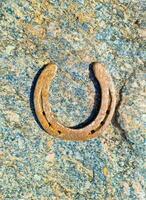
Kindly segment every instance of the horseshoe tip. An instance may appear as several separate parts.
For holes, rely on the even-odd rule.
[[[57,70],[57,65],[53,63],[49,63],[45,66],[48,68],[53,72],[56,74]]]
[[[93,69],[95,73],[97,72],[101,74],[103,74],[105,70],[105,65],[97,62],[93,63]]]
[[[106,67],[102,64],[97,62],[94,62],[93,65],[94,68],[99,69]]]

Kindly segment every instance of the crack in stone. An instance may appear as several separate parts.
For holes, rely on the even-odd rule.
[[[127,135],[127,131],[123,128],[122,127],[119,121],[118,120],[120,116],[119,111],[118,111],[122,103],[123,99],[123,93],[122,95],[123,90],[127,83],[135,73],[135,69],[130,75],[124,82],[124,83],[120,89],[119,92],[119,100],[116,106],[115,110],[115,114],[113,118],[112,122],[115,128],[117,128],[121,134],[122,138],[129,144],[132,149],[133,149],[132,145],[134,145],[134,143],[128,139]]]

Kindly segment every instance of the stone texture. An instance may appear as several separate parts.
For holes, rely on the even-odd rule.
[[[146,43],[144,33],[146,26],[145,16],[146,12],[146,4],[144,0],[110,0],[85,1],[35,0],[30,1],[16,0],[2,0],[0,4],[0,72],[1,76],[0,99],[0,144],[1,148],[0,153],[1,166],[0,171],[0,200],[32,200],[75,199],[82,200],[86,199],[131,200],[141,200],[146,199],[144,186],[145,182],[144,164],[146,123],[146,107],[145,98],[146,94],[145,83]],[[32,113],[32,103],[31,87],[34,78],[39,69],[50,61],[55,62],[59,68],[57,76],[52,84],[50,100],[53,107],[53,111],[59,121],[68,126],[73,126],[83,122],[88,118],[93,108],[95,93],[94,85],[89,76],[89,64],[94,61],[98,61],[104,63],[111,74],[116,86],[118,102],[115,116],[111,125],[108,129],[100,138],[83,143],[77,142],[66,142],[53,138],[45,133],[36,122]],[[99,97],[97,92],[96,105],[99,105]]]

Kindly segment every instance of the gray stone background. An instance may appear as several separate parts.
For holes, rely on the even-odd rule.
[[[144,166],[146,122],[146,71],[144,65],[146,61],[146,0],[42,0],[0,0],[0,112],[0,161],[1,165],[0,172],[0,200],[125,200],[146,200],[146,195],[144,186],[145,180]],[[111,124],[101,137],[87,142],[66,142],[52,137],[43,131],[34,119],[30,104],[32,83],[37,72],[50,61],[58,64],[58,73],[52,85],[50,101],[57,119],[66,126],[73,126],[83,122],[90,116],[94,105],[95,87],[89,76],[89,64],[94,61],[103,62],[112,76],[116,87],[117,95],[117,107],[115,115]],[[98,97],[96,103],[98,106]]]

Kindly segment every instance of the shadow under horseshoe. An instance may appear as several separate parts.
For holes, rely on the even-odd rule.
[[[37,81],[41,73],[44,69],[46,66],[45,64],[43,67],[39,69],[39,70],[36,74],[34,78],[31,86],[30,93],[29,101],[31,110],[34,118],[37,123],[40,127],[40,128],[44,130],[43,126],[41,125],[40,121],[39,121],[35,111],[34,100],[34,93]]]

